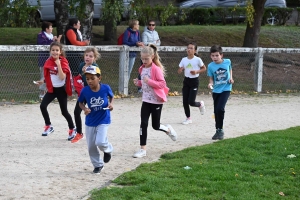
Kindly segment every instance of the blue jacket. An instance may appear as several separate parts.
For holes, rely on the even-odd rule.
[[[142,40],[140,40],[140,35],[139,31],[133,31],[129,26],[125,31],[123,37],[123,44],[126,45],[130,46],[131,47],[136,47],[136,43]],[[130,51],[129,53],[129,57],[135,57],[137,53],[138,52],[133,51]]]

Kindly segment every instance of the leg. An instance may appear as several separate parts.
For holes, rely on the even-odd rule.
[[[48,105],[55,99],[56,95],[55,93],[49,93],[47,92],[44,97],[40,105],[40,109],[44,119],[45,123],[46,126],[51,125],[51,123],[48,111],[47,110]]]
[[[183,105],[185,114],[187,118],[190,118],[190,114],[189,101],[188,103],[189,97],[189,93],[190,89],[188,85],[188,79],[186,78],[184,78],[182,91]]]
[[[68,111],[67,106],[67,94],[64,87],[59,87],[61,88],[55,88],[53,89],[57,91],[57,99],[59,103],[62,114],[65,118],[67,120],[68,124],[70,130],[75,128],[72,118]]]
[[[216,106],[215,111],[215,116],[217,116],[216,127],[218,129],[223,129],[223,123],[225,112],[225,106],[230,95],[230,91],[225,91],[219,94],[218,103]]]
[[[38,97],[43,98],[46,92],[46,85],[44,82],[43,84],[39,86],[40,94],[40,96]],[[40,69],[40,80],[43,81],[44,81],[44,68],[43,67],[39,67]]]
[[[107,133],[107,129],[108,131],[109,124],[102,124],[97,126],[96,141],[95,140],[96,147],[97,145],[99,149],[104,152],[104,163],[108,163],[110,161],[111,157],[111,152],[113,151],[113,147],[111,143],[108,142]]]
[[[94,168],[103,167],[104,164],[102,159],[100,157],[100,152],[96,144],[97,127],[92,127],[86,126],[86,138],[88,149],[89,154],[92,165],[93,163]]]
[[[74,116],[77,132],[78,133],[82,133],[82,125],[81,114],[82,110],[79,106],[79,102],[77,100],[76,105],[74,111]]]
[[[193,107],[200,107],[200,102],[196,102],[195,100],[196,100],[197,93],[198,95],[199,79],[197,78],[192,78],[194,79],[189,79],[189,89],[188,104]]]
[[[135,59],[135,57],[129,57],[128,72],[128,80],[130,80],[130,76],[134,65]]]
[[[142,103],[141,112],[141,117],[140,134],[140,145],[143,146],[141,147],[146,146],[147,137],[147,133],[148,123],[151,112],[151,104],[149,103],[144,102]]]

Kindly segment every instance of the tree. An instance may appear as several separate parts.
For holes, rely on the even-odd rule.
[[[57,29],[57,35],[63,35],[62,39],[61,37],[61,42],[64,43],[64,33],[66,26],[68,23],[68,15],[69,11],[68,0],[64,0],[58,1],[54,0],[54,10],[56,23]]]
[[[92,35],[93,16],[94,14],[94,4],[93,0],[54,0],[54,9],[57,28],[57,35],[63,34],[62,35],[64,36],[64,32],[68,23],[69,18],[69,14],[73,16],[75,15],[80,20],[81,24],[81,30],[83,38],[84,39],[90,39]],[[64,42],[64,37],[63,37],[61,41],[63,44]]]
[[[252,3],[252,5],[248,5],[247,8],[248,13],[247,14],[248,21],[247,22],[247,26],[244,38],[243,47],[258,47],[259,36],[260,32],[261,25],[264,12],[264,7],[266,0],[253,0]],[[250,2],[251,2],[251,0],[247,0]]]
[[[106,41],[110,41],[111,44],[117,44],[117,22],[121,20],[124,9],[123,0],[103,0],[102,9],[102,13],[101,20],[103,21],[104,25],[104,40]]]

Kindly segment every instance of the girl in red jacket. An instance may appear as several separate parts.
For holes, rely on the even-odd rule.
[[[50,57],[46,61],[44,65],[44,74],[47,91],[40,105],[41,112],[45,121],[45,129],[41,136],[46,136],[55,131],[51,123],[48,111],[47,112],[47,107],[56,97],[59,103],[62,115],[64,116],[68,123],[69,129],[68,134],[69,132],[68,140],[72,140],[76,134],[76,129],[72,120],[72,118],[68,111],[67,106],[67,96],[72,96],[72,91],[71,80],[72,78],[70,70],[68,61],[65,57],[65,54],[60,43],[56,42],[52,42],[50,46]],[[42,84],[42,80],[37,83]]]
[[[133,157],[140,158],[146,156],[146,152],[147,130],[150,114],[152,119],[152,125],[153,129],[161,131],[165,133],[175,142],[177,138],[177,134],[171,125],[164,125],[160,123],[161,111],[162,111],[163,103],[167,101],[167,96],[169,88],[167,88],[166,83],[164,76],[165,72],[164,66],[161,64],[159,55],[158,55],[156,46],[152,45],[144,47],[141,51],[141,58],[143,65],[139,69],[139,73],[141,76],[141,80],[135,79],[133,80],[135,85],[141,87],[143,91],[142,98],[141,116],[140,133],[140,143],[141,149],[134,154]]]

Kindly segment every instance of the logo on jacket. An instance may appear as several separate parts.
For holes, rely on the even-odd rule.
[[[222,68],[219,68],[219,69],[215,71],[216,76],[216,80],[215,84],[226,84],[227,82],[228,77],[227,70]]]
[[[99,96],[98,98],[94,97],[92,97],[90,101],[91,107],[92,108],[97,107],[101,107],[102,106],[104,102],[103,98],[102,98]]]

